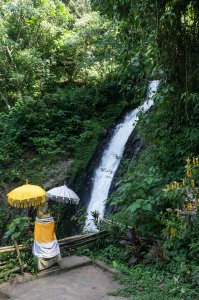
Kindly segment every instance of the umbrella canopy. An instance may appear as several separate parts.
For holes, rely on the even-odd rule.
[[[67,203],[74,204],[78,204],[80,200],[78,196],[70,189],[65,185],[58,187],[52,189],[48,191],[47,191],[46,195],[48,199],[53,200],[57,202]]]
[[[7,194],[9,204],[14,207],[23,208],[31,206],[35,206],[39,205],[45,201],[46,192],[40,187],[35,185],[26,184],[24,185],[19,187],[13,190]]]

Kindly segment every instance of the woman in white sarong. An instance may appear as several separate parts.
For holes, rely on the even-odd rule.
[[[33,253],[35,257],[37,262],[37,266],[38,270],[42,270],[50,267],[55,264],[59,262],[61,258],[59,245],[55,235],[54,227],[55,223],[53,217],[52,217],[48,214],[43,214],[39,208],[38,213],[38,217],[36,217],[35,225],[34,230],[34,238]]]

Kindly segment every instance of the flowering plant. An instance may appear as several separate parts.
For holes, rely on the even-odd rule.
[[[170,269],[176,273],[188,276],[198,283],[198,278],[199,270],[198,266],[199,262],[199,244],[198,240],[199,224],[198,216],[199,214],[199,159],[194,157],[191,160],[189,157],[186,161],[185,171],[187,175],[179,182],[175,181],[168,185],[164,188],[165,196],[168,195],[168,197],[172,202],[172,207],[167,208],[165,212],[161,212],[159,216],[157,217],[163,227],[162,233],[163,241],[162,248],[164,257],[167,262]]]
[[[187,212],[191,212],[195,215],[199,205],[199,190],[198,186],[199,182],[199,158],[197,158],[193,157],[192,159],[188,158],[187,157],[185,169],[186,171],[186,176],[179,182],[175,181],[170,184],[169,184],[164,188],[164,192],[167,193],[171,191],[175,191],[176,190],[180,192],[181,190],[183,196],[181,209],[180,211],[180,215],[187,214]]]

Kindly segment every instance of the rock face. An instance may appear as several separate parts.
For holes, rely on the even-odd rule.
[[[6,198],[7,193],[16,187],[16,185],[14,183],[10,184],[5,183],[1,183],[0,192],[0,202],[2,199],[4,203],[7,204],[7,196]]]
[[[123,159],[126,160],[133,162],[137,160],[136,159],[141,150],[144,148],[144,142],[139,136],[136,131],[135,129],[131,134],[127,142],[123,155]],[[117,182],[119,174],[120,174],[122,170],[122,166],[121,163],[117,170],[113,180],[111,186],[109,193],[111,193],[114,191],[116,182]]]
[[[40,173],[41,182],[35,183],[33,184],[37,184],[41,186],[46,190],[50,189],[56,186],[57,185],[62,185],[67,178],[70,168],[72,167],[73,161],[72,159],[68,160],[64,160],[58,161],[52,165],[48,166],[44,166],[41,170]],[[17,183],[13,182],[11,183],[1,183],[0,190],[0,199],[2,199],[4,203],[7,203],[7,198],[6,196],[8,192],[20,185]]]
[[[136,162],[136,159],[139,154],[144,147],[144,142],[139,136],[136,131],[135,129],[131,134],[128,140],[124,150],[123,159],[127,159],[127,160],[132,162]],[[123,170],[122,169],[122,165],[121,163],[117,170],[113,180],[109,191],[109,195],[113,192],[115,191],[115,186],[119,178],[119,177]],[[121,208],[119,207],[114,205],[108,204],[107,203],[105,213],[115,213]]]
[[[43,186],[45,190],[48,190],[54,187],[59,185],[63,185],[64,183],[67,179],[69,171],[72,166],[73,162],[72,158],[71,160],[65,161],[59,161],[49,170],[48,171],[48,167],[43,167],[42,172],[47,175],[46,178],[46,180]]]

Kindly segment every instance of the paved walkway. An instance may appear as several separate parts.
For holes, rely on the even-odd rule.
[[[75,266],[75,256],[70,259],[66,259],[62,261],[62,268],[61,273],[47,274],[41,272],[41,278],[20,284],[12,285],[7,286],[3,291],[13,300],[36,300],[40,299],[45,300],[63,300],[61,299],[70,300],[122,300],[128,298],[119,297],[115,297],[107,295],[109,292],[117,290],[122,287],[113,278],[112,274],[93,264],[87,260],[82,257],[82,265],[80,257],[76,259],[79,260]],[[69,260],[71,264],[67,263]]]

